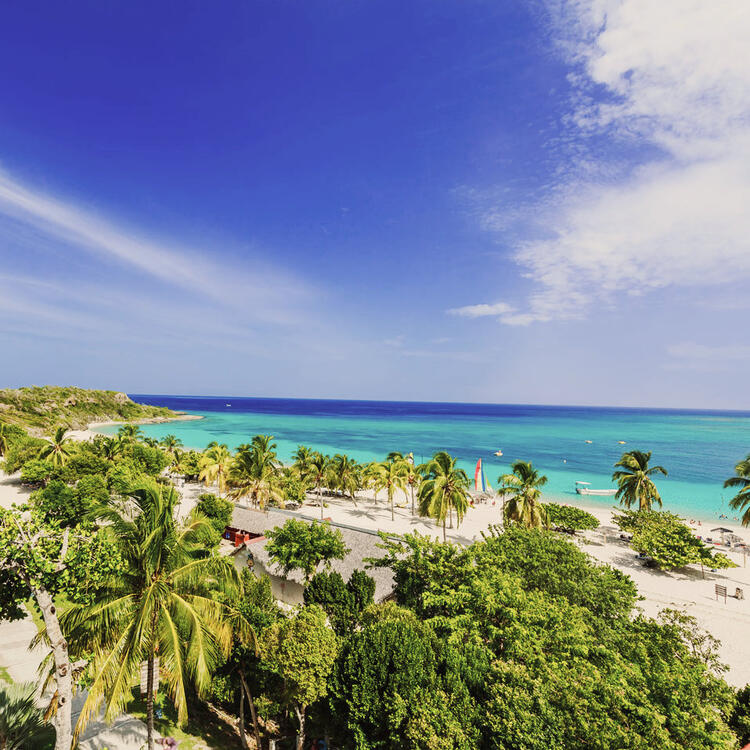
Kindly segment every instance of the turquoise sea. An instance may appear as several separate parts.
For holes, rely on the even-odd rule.
[[[441,448],[456,456],[472,477],[477,458],[482,458],[491,484],[517,459],[530,460],[549,477],[545,495],[573,502],[578,497],[573,490],[576,479],[590,482],[593,488],[611,487],[612,466],[625,449],[639,448],[653,451],[653,461],[666,467],[670,477],[658,480],[665,507],[690,518],[717,519],[720,514],[737,515],[726,506],[733,493],[722,488],[722,481],[733,474],[733,466],[750,452],[750,412],[701,411],[545,406],[316,400],[219,397],[196,397],[132,394],[132,399],[204,416],[201,420],[142,426],[145,434],[158,438],[170,433],[179,436],[186,447],[202,449],[213,439],[234,448],[258,433],[274,434],[281,460],[288,461],[299,443],[330,454],[346,453],[361,461],[382,460],[390,450],[411,451],[420,462]],[[612,506],[613,498],[581,497],[585,505]],[[493,455],[499,448],[503,451],[502,459]],[[118,428],[103,428],[112,434]]]

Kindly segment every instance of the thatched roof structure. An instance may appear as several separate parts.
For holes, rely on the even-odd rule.
[[[351,550],[343,561],[336,560],[331,562],[331,570],[338,572],[346,582],[355,569],[364,569],[375,581],[375,601],[379,602],[392,593],[394,585],[392,572],[387,568],[366,568],[365,558],[382,556],[383,551],[376,546],[381,541],[375,532],[347,526],[331,522],[332,526],[340,531],[347,547]],[[314,519],[290,511],[270,510],[267,513],[242,507],[236,506],[231,520],[233,527],[257,534],[264,534],[269,529],[282,525],[292,517],[310,524]],[[246,548],[260,564],[267,570],[281,575],[270,559],[266,549],[266,538],[258,538],[249,542]],[[286,578],[299,584],[304,584],[304,578],[300,571],[292,571]]]

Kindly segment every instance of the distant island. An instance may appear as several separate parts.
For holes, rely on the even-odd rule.
[[[15,389],[0,389],[0,421],[25,428],[30,434],[41,435],[62,424],[72,429],[84,429],[93,422],[151,420],[158,421],[181,418],[181,413],[167,408],[136,403],[124,393],[115,391],[86,389],[75,387],[45,386],[32,386]]]

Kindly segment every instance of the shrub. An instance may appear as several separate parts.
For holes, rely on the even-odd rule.
[[[211,493],[202,493],[198,498],[196,506],[196,510],[204,515],[209,519],[216,530],[222,535],[225,529],[231,523],[234,507],[233,503],[225,498],[221,498]]]
[[[37,486],[45,484],[53,474],[55,470],[51,463],[47,461],[38,459],[33,459],[25,462],[21,469],[21,482],[28,485]]]
[[[595,529],[600,525],[597,518],[583,509],[572,506],[553,503],[545,503],[544,507],[547,513],[547,517],[550,523],[556,530],[568,533],[573,533],[577,530]]]

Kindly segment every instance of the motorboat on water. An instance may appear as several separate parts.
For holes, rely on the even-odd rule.
[[[616,494],[617,489],[592,489],[589,482],[578,480],[575,483],[575,489],[577,494],[581,495],[604,496],[612,496]]]
[[[498,450],[494,452],[494,455],[499,457],[503,456],[503,454],[502,450],[498,449]]]

